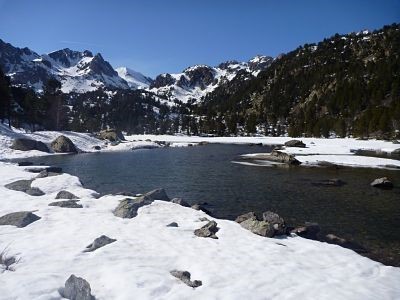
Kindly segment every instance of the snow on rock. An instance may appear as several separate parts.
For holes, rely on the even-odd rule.
[[[0,215],[23,210],[33,210],[41,219],[21,229],[11,226],[0,226],[0,248],[8,246],[10,255],[17,255],[20,259],[13,272],[7,271],[0,274],[0,299],[60,299],[58,291],[72,274],[86,279],[90,284],[92,294],[98,299],[132,299],[132,295],[138,299],[255,299],[400,299],[400,269],[386,266],[359,255],[348,249],[295,236],[277,240],[254,235],[233,221],[214,219],[202,212],[164,201],[156,201],[139,209],[138,216],[132,219],[116,218],[111,212],[124,196],[104,196],[98,199],[84,196],[80,201],[84,208],[73,209],[48,206],[54,199],[54,193],[71,185],[72,192],[82,195],[86,193],[77,178],[66,174],[33,181],[44,190],[52,193],[34,198],[3,188],[5,184],[17,178],[29,178],[33,175],[12,164],[0,162]],[[199,221],[203,216],[218,223],[218,239],[207,239],[196,237],[193,231],[207,223]],[[194,279],[202,280],[202,286],[193,289],[187,286],[169,273],[174,270],[188,270]],[[84,252],[85,247],[101,235],[111,236],[116,241],[93,252]],[[179,227],[165,227],[172,222],[177,222]]]
[[[117,72],[119,76],[125,80],[128,84],[130,88],[135,89],[145,89],[149,87],[152,82],[151,78],[145,76],[141,73],[125,67],[121,67],[116,69]]]

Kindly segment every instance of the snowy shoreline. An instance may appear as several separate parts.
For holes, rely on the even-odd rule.
[[[36,150],[27,151],[11,150],[10,146],[15,138],[29,138],[48,144],[59,135],[65,135],[77,146],[80,151],[87,153],[129,151],[137,149],[149,149],[167,146],[172,147],[184,147],[208,144],[242,144],[271,146],[282,145],[293,138],[287,137],[210,137],[188,136],[156,135],[135,135],[125,136],[126,140],[115,145],[99,139],[88,133],[45,131],[40,131],[32,133],[26,133],[15,128],[10,129],[4,125],[0,125],[0,161],[50,155],[56,155],[52,153],[41,152]],[[354,155],[355,150],[366,150],[381,151],[389,154],[396,150],[400,149],[400,144],[379,140],[359,140],[352,138],[325,139],[321,138],[300,138],[306,144],[306,148],[286,147],[281,151],[293,155],[305,166],[316,166],[321,162],[326,162],[337,165],[353,167],[382,168],[400,170],[400,160],[394,159]],[[256,161],[251,162],[247,161],[242,164],[255,165],[268,165]],[[250,159],[264,153],[253,153],[243,156]],[[95,147],[101,149],[96,151]]]
[[[33,211],[40,219],[23,228],[11,226],[0,226],[0,248],[8,248],[8,254],[21,258],[12,271],[0,272],[0,299],[61,299],[57,291],[71,274],[85,278],[90,284],[96,299],[131,299],[132,295],[140,299],[241,299],[245,298],[253,299],[284,299],[395,299],[400,297],[400,268],[389,267],[361,256],[352,251],[338,246],[293,236],[278,239],[261,237],[251,233],[232,221],[213,218],[200,211],[163,201],[155,201],[149,205],[139,208],[137,216],[131,219],[120,219],[111,212],[125,196],[107,195],[97,199],[97,192],[84,188],[77,177],[66,174],[36,179],[32,182],[32,186],[41,189],[45,194],[41,196],[31,196],[22,192],[6,189],[4,185],[16,180],[31,179],[37,175],[13,164],[0,162],[0,193],[2,200],[0,206],[0,216],[17,211]],[[62,208],[48,205],[62,189],[77,195],[83,208]],[[199,219],[205,217],[218,223],[218,240],[196,237],[192,232],[207,223]],[[170,275],[172,269],[181,269],[190,271],[194,279],[202,279],[203,285],[195,289],[186,286]],[[103,234],[118,241],[92,252],[82,252],[89,243]],[[170,228],[165,225],[176,221],[180,227]]]

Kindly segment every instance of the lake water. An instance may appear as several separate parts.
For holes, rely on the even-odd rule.
[[[295,167],[287,168],[276,168],[249,166],[232,163],[241,154],[270,151],[270,147],[239,145],[208,144],[204,146],[181,148],[166,148],[125,152],[52,156],[31,159],[36,162],[62,167],[65,172],[79,176],[84,185],[103,194],[125,191],[136,193],[143,193],[159,187],[164,187],[170,197],[183,197],[188,203],[207,202],[207,209],[211,210],[216,217],[232,219],[245,212],[254,211],[258,213],[269,210],[279,213],[289,225],[299,225],[306,221],[319,222],[324,233],[331,233],[360,243],[370,251],[367,256],[391,265],[400,266],[400,171],[372,169],[354,169],[348,168],[336,170],[320,168]],[[383,176],[391,178],[397,186],[392,190],[382,190],[370,187],[370,182],[374,179]],[[340,178],[348,184],[340,187],[315,186],[313,182],[331,178]]]

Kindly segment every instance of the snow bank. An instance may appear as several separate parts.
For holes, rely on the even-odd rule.
[[[199,221],[200,217],[212,218],[199,211],[166,202],[158,201],[139,209],[138,216],[132,219],[120,219],[111,213],[123,196],[105,196],[98,199],[93,198],[92,191],[83,188],[78,178],[67,174],[35,180],[32,184],[47,192],[44,196],[35,197],[6,189],[3,185],[18,179],[31,179],[34,175],[15,165],[0,162],[0,215],[21,210],[34,210],[41,219],[23,228],[0,226],[0,250],[8,246],[10,254],[22,258],[13,271],[0,272],[0,299],[61,299],[57,291],[71,274],[85,278],[90,284],[94,295],[99,299],[247,299],[400,299],[400,269],[383,265],[341,247],[294,236],[282,239],[263,238],[243,229],[240,225],[232,221],[215,219],[219,228],[217,240],[197,237],[192,232],[206,223]],[[54,199],[55,192],[65,189],[83,197],[80,202],[85,208],[77,209],[48,206]],[[169,274],[172,269],[188,270],[194,279],[202,280],[203,285],[195,289],[188,287]],[[89,253],[82,252],[93,240],[103,234],[118,240],[113,243]],[[166,227],[171,221],[180,224],[177,228]]]

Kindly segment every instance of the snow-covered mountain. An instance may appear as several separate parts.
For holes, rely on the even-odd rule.
[[[257,76],[260,71],[264,70],[272,63],[273,59],[272,57],[264,56],[259,55],[247,62],[228,61],[220,64],[216,67],[212,67],[205,65],[197,65],[187,68],[182,73],[172,74],[166,73],[157,76],[150,86],[149,90],[161,96],[167,97],[171,100],[179,100],[185,103],[189,101],[195,101],[200,99],[210,92],[211,92],[223,82],[232,80],[239,72],[244,72],[250,75]]]
[[[67,48],[46,54],[40,55],[28,48],[18,48],[11,45],[0,40],[0,65],[5,73],[11,77],[13,84],[27,85],[33,87],[37,90],[42,90],[45,82],[51,78],[57,78],[62,84],[62,91],[66,93],[73,92],[81,92],[92,91],[101,88],[116,88],[129,89],[128,83],[122,78],[118,74],[107,61],[104,60],[100,53],[94,55],[88,50],[81,52],[71,50]]]
[[[61,82],[63,93],[73,92],[82,93],[96,90],[100,88],[111,89],[145,89],[171,101],[179,100],[185,103],[190,100],[197,101],[213,90],[223,82],[232,80],[239,72],[244,72],[248,75],[257,76],[260,71],[266,69],[273,60],[270,56],[257,56],[247,62],[227,61],[215,67],[203,65],[196,65],[185,69],[182,73],[158,75],[155,80],[129,68],[121,67],[114,70],[110,63],[103,59],[100,53],[94,55],[88,50],[81,52],[71,50],[67,48],[46,54],[40,55],[28,48],[19,48],[0,40],[0,66],[6,75],[10,76],[12,83],[16,85],[22,85],[32,87],[38,91],[42,90],[44,85],[49,79],[54,78]]]
[[[135,89],[147,89],[153,81],[150,77],[147,77],[141,73],[126,67],[121,67],[116,69],[117,72],[119,76],[125,80],[128,84],[130,88]]]

